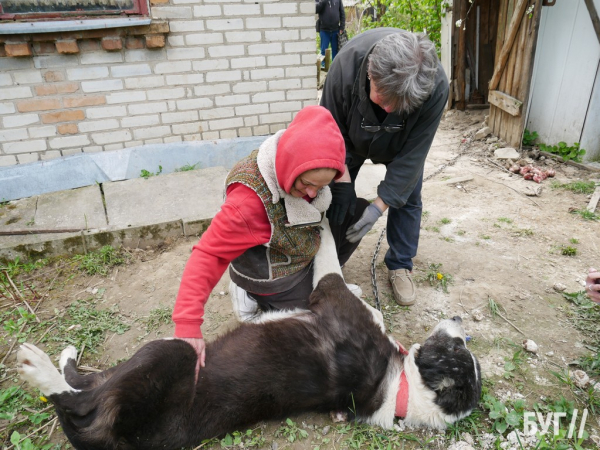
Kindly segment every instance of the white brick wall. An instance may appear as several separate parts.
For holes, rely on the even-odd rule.
[[[306,0],[172,0],[151,7],[151,18],[167,21],[170,29],[163,49],[123,49],[119,51],[86,50],[74,55],[47,54],[16,58],[0,57],[0,166],[7,166],[84,152],[99,152],[147,144],[270,134],[286,127],[299,109],[316,102],[316,56],[314,3]],[[45,77],[49,72],[55,76],[48,81]],[[52,92],[53,86],[64,90]]]

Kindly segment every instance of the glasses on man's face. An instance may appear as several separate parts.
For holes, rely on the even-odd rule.
[[[361,128],[368,132],[374,133],[383,130],[389,133],[395,133],[404,130],[406,125],[406,120],[403,120],[401,124],[393,125],[370,125],[366,124],[363,117],[361,124]]]

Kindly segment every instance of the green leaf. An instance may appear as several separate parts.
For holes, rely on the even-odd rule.
[[[12,434],[10,439],[12,444],[15,446],[17,446],[21,438],[21,434],[16,431],[15,430]]]
[[[496,421],[495,423],[495,427],[497,431],[501,434],[502,434],[507,430],[508,426],[508,424],[504,421]]]
[[[227,434],[220,442],[222,447],[228,447],[233,445],[233,439],[231,435],[229,434]]]
[[[521,419],[522,416],[515,411],[514,410],[507,414],[505,419],[508,425],[515,427],[519,426]]]

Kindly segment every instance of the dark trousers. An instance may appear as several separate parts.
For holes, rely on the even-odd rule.
[[[338,52],[338,41],[339,31],[324,31],[320,31],[321,51],[321,55],[325,55],[326,50],[331,44],[332,53],[331,58],[334,59]]]
[[[387,222],[387,240],[389,247],[384,259],[386,265],[389,270],[406,269],[412,272],[413,264],[412,259],[416,256],[417,252],[420,233],[420,228],[422,213],[422,203],[421,194],[423,178],[422,174],[413,191],[408,198],[406,204],[400,208],[389,208]],[[362,166],[362,161],[360,164],[350,166],[349,171],[353,184]]]
[[[280,293],[269,295],[260,295],[252,293],[247,293],[251,298],[257,301],[259,308],[263,311],[292,309],[296,308],[307,309],[309,297],[313,290],[313,272],[312,268],[297,285],[290,289]],[[361,242],[351,243],[346,239],[346,232],[352,225],[358,221],[369,204],[366,199],[358,198],[354,215],[347,215],[342,224],[337,226],[331,225],[331,230],[335,243],[340,265],[344,265]]]

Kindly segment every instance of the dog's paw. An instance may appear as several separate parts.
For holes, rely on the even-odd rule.
[[[340,411],[331,411],[330,413],[330,417],[332,421],[332,422],[337,423],[343,422],[347,422],[348,418],[348,414],[346,412]]]
[[[64,371],[69,359],[71,359],[76,362],[77,360],[77,351],[75,347],[71,345],[70,345],[64,349],[61,353],[59,364],[62,373],[64,374]]]
[[[65,381],[51,361],[47,354],[32,344],[23,343],[20,347],[17,356],[18,365],[17,369],[22,379],[39,389],[45,395],[50,395],[66,391],[72,389]]]

